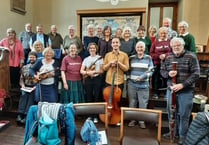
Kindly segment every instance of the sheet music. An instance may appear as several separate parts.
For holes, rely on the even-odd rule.
[[[33,91],[35,88],[29,87],[24,87],[26,88],[21,88],[21,90],[29,93]]]

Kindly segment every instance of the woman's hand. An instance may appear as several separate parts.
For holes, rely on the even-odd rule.
[[[64,83],[64,86],[65,90],[68,90],[68,86],[67,83]]]
[[[165,54],[162,54],[158,57],[162,60],[166,59],[165,58]]]

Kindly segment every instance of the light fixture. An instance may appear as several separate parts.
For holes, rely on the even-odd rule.
[[[122,2],[127,1],[129,0],[97,0],[95,1],[102,2],[110,2],[112,6],[113,4],[114,6],[119,4],[119,1],[124,1]]]

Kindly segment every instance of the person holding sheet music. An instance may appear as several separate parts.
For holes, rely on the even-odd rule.
[[[22,95],[20,96],[18,108],[18,115],[16,121],[21,123],[25,123],[27,113],[30,106],[34,104],[34,95],[35,83],[33,81],[33,77],[29,74],[29,70],[36,61],[37,57],[37,56],[36,52],[32,51],[29,54],[29,64],[23,66],[23,68],[21,70],[20,83],[21,89],[25,89],[26,89],[25,91],[22,90]],[[26,90],[28,89],[29,87],[28,92]]]
[[[95,54],[97,53],[98,48],[96,44],[97,43],[89,43],[88,48],[88,50],[90,54],[90,56],[86,57],[83,62],[81,68],[80,72],[83,76],[84,82],[84,87],[86,95],[86,102],[101,102],[102,100],[102,96],[100,95],[102,90],[101,73],[103,73],[102,64],[103,64],[103,60],[101,56]],[[98,121],[97,117],[95,115],[94,117],[94,123],[97,123]]]

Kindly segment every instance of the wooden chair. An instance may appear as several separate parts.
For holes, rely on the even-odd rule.
[[[157,144],[160,145],[161,137],[161,125],[162,111],[160,110],[156,110],[137,108],[133,108],[121,107],[121,117],[120,136],[120,144],[123,145],[145,145],[153,145]],[[157,132],[157,138],[150,136],[149,137],[150,133],[147,134],[140,138],[140,137],[135,134],[131,134],[131,132],[127,133],[125,132],[130,129],[132,129],[130,128],[125,131],[124,130],[124,121],[128,121],[127,120],[131,121],[129,120],[143,121],[157,124],[158,127]],[[140,134],[147,131],[145,129],[141,130],[139,128]],[[136,129],[136,127],[132,128],[134,129]]]
[[[100,102],[98,103],[81,103],[75,104],[73,105],[75,110],[75,115],[80,115],[78,116],[86,115],[84,116],[90,115],[94,115],[105,114],[105,120],[104,127],[99,126],[99,127],[95,124],[98,130],[103,130],[105,129],[107,135],[108,129],[108,118],[107,114],[108,116],[107,109],[107,103],[105,102]],[[75,141],[75,145],[86,145],[86,143],[85,143],[81,140],[80,133],[81,125],[80,127],[76,124],[77,129],[76,134]]]

